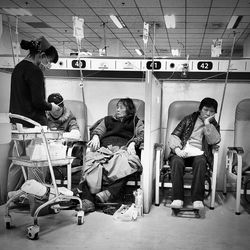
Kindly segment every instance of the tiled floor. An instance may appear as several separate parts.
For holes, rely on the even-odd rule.
[[[202,218],[198,219],[190,218],[180,218],[172,216],[170,208],[166,206],[162,203],[159,207],[152,206],[150,213],[132,222],[122,222],[116,221],[109,215],[99,212],[92,213],[85,216],[85,223],[79,226],[76,222],[75,211],[71,210],[63,210],[58,214],[45,216],[39,218],[40,231],[38,240],[29,240],[26,236],[26,227],[33,224],[32,218],[26,213],[11,213],[15,227],[9,230],[5,229],[4,216],[4,207],[0,206],[0,250],[16,250],[23,249],[28,250],[71,249],[75,250],[82,249],[134,249],[139,250],[168,249],[172,250],[181,249],[200,249],[207,250],[211,249],[216,250],[249,249],[250,243],[250,217],[249,206],[242,205],[242,215],[235,215],[234,211],[235,203],[235,199],[232,194],[228,194],[226,198],[222,195],[217,195],[216,200],[216,206],[214,210],[210,210],[206,207]]]

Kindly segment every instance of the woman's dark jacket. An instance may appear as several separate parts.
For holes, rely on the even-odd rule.
[[[51,104],[45,101],[45,86],[44,77],[43,73],[39,67],[31,62],[26,60],[22,60],[21,62],[17,64],[12,73],[11,80],[10,105],[9,109],[10,113],[21,115],[29,118],[43,125],[47,125],[47,120],[45,112],[47,110],[51,110],[52,106]],[[27,127],[33,127],[33,125],[22,120],[16,119],[11,119],[11,123],[21,123]]]

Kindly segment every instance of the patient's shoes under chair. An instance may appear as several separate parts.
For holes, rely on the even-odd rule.
[[[96,194],[96,203],[104,203],[108,202],[112,199],[112,195],[109,190],[104,190]]]
[[[82,202],[83,210],[85,213],[94,212],[95,210],[95,204],[91,201],[87,199],[83,199]]]
[[[173,201],[170,205],[171,208],[175,208],[178,209],[183,208],[183,201],[181,200],[176,199],[178,200],[173,200]]]
[[[196,209],[203,209],[204,207],[204,206],[203,202],[198,200],[199,201],[194,201],[193,204],[193,208]]]

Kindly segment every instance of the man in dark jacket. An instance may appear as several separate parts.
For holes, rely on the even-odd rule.
[[[173,188],[172,189],[172,197],[173,201],[171,204],[171,208],[182,208],[183,206],[184,195],[183,178],[185,165],[191,165],[193,169],[193,177],[191,189],[191,196],[193,204],[193,208],[199,209],[204,208],[203,201],[205,189],[205,176],[207,167],[207,163],[212,164],[213,159],[212,150],[212,146],[220,142],[221,139],[219,126],[214,117],[217,110],[218,104],[216,100],[206,97],[201,102],[198,111],[184,117],[174,130],[171,135],[168,143],[171,150],[170,156],[169,157],[171,169],[171,175]]]

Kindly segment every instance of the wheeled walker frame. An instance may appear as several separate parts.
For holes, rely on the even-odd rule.
[[[53,166],[56,166],[58,164],[64,165],[69,163],[70,159],[67,158],[59,160],[52,160],[49,150],[48,142],[43,127],[38,123],[26,117],[19,115],[13,114],[9,114],[9,118],[16,118],[30,123],[38,127],[40,132],[38,133],[41,135],[45,148],[47,159],[47,161],[32,161],[28,159],[22,159],[17,152],[18,157],[16,159],[12,159],[12,162],[17,165],[21,165],[25,179],[27,179],[26,173],[24,167],[38,168],[45,167],[49,167],[52,182],[51,185],[47,184],[43,184],[48,188],[48,192],[52,187],[54,192],[54,197],[50,199],[46,202],[38,207],[35,211],[33,218],[34,218],[34,225],[27,227],[27,237],[30,239],[38,239],[38,235],[40,231],[40,228],[38,224],[38,216],[40,211],[47,206],[51,206],[54,210],[55,214],[59,212],[61,208],[59,203],[66,200],[77,200],[80,204],[77,214],[77,224],[82,225],[84,221],[84,212],[82,208],[82,202],[80,198],[72,195],[67,195],[67,193],[72,193],[71,190],[64,189],[67,191],[65,192],[60,192],[57,186],[53,169]],[[9,210],[9,205],[19,197],[27,193],[21,190],[19,190],[15,195],[8,200],[5,206],[5,221],[6,229],[11,229],[11,218]]]

